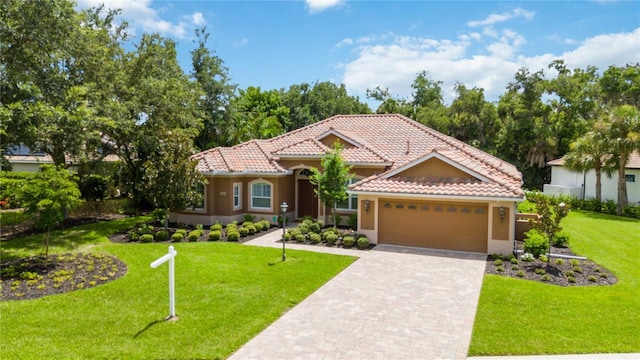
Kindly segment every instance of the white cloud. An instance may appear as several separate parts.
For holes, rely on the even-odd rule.
[[[514,18],[518,18],[522,17],[526,19],[531,19],[535,14],[534,12],[528,11],[521,8],[517,8],[509,12],[506,12],[498,14],[492,14],[487,17],[483,20],[471,21],[467,22],[467,25],[471,27],[484,26],[490,26],[494,25],[498,23],[504,22]]]
[[[200,12],[196,12],[192,14],[192,23],[196,25],[202,25],[206,24],[206,20],[204,18],[203,14]]]
[[[242,39],[234,41],[234,47],[241,47],[247,44],[248,44],[249,40],[246,38],[242,38]]]
[[[344,72],[342,81],[353,95],[364,95],[367,89],[372,89],[378,86],[389,89],[392,94],[407,98],[411,96],[411,85],[418,73],[422,71],[428,71],[432,79],[443,82],[442,88],[445,102],[450,103],[454,98],[453,85],[458,81],[470,87],[479,87],[484,89],[487,99],[494,101],[505,92],[505,88],[519,68],[525,67],[533,71],[544,69],[555,59],[562,58],[570,68],[584,68],[589,65],[596,66],[601,72],[611,65],[623,66],[628,63],[636,63],[638,56],[638,40],[640,36],[640,27],[632,32],[600,35],[580,41],[573,50],[556,54],[549,53],[533,56],[519,55],[519,47],[526,42],[522,36],[511,30],[503,30],[498,40],[483,48],[471,51],[473,42],[479,38],[472,33],[460,36],[457,41],[395,36],[390,42],[365,44],[354,47],[356,59],[341,65]]]
[[[130,23],[129,32],[133,34],[139,29],[143,32],[152,33],[157,32],[164,36],[171,36],[179,38],[184,38],[196,26],[204,25],[206,22],[202,13],[198,12],[183,17],[181,21],[172,22],[162,19],[161,14],[152,6],[153,0],[110,0],[106,2],[103,0],[78,0],[77,3],[79,8],[83,9],[98,6],[104,3],[106,8],[113,9],[121,9],[121,13],[120,17],[125,19]]]
[[[310,13],[318,13],[323,11],[332,7],[336,7],[342,5],[346,0],[305,0],[306,5],[309,9]]]

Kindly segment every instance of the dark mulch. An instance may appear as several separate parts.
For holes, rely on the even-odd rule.
[[[121,277],[127,272],[126,264],[119,259],[109,255],[94,253],[66,253],[62,254],[50,255],[47,261],[44,256],[39,256],[5,261],[0,264],[0,272],[2,300],[19,300],[34,299],[49,295],[64,293],[94,287],[112,281]]]
[[[502,257],[493,255],[489,255],[486,262],[485,273],[535,281],[563,286],[580,286],[611,285],[617,283],[617,279],[614,274],[607,269],[588,259],[584,260],[574,260],[561,258],[551,257],[549,263],[536,259],[530,262],[523,261],[520,254],[517,258],[517,263],[512,263],[509,257]],[[551,253],[573,256],[577,255],[568,247],[552,247]],[[522,242],[517,242],[517,247],[522,250]],[[497,270],[502,267],[502,271]]]

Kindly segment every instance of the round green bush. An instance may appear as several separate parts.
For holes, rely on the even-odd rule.
[[[185,229],[179,229],[174,233],[178,233],[182,235],[183,235],[184,238],[187,234],[187,230]]]
[[[288,232],[284,234],[284,237],[285,241],[290,241],[292,237],[292,234],[289,232]]]
[[[309,225],[303,222],[304,223],[299,224],[298,229],[302,234],[308,234],[310,232]]]
[[[243,226],[243,227],[238,228],[238,231],[241,237],[246,237],[249,233],[249,229]],[[254,232],[255,234],[255,231]]]
[[[338,235],[334,232],[333,228],[331,228],[321,233],[322,238],[326,241],[326,237],[331,234]]]
[[[321,231],[321,226],[317,223],[311,223],[313,224],[309,225],[309,230],[314,233],[318,233],[318,235]]]
[[[345,236],[342,241],[342,245],[346,247],[353,247],[355,243],[355,238],[352,236]]]
[[[245,227],[249,225],[253,225],[253,222],[249,221],[246,221],[242,223],[242,227]]]
[[[306,236],[303,234],[299,234],[295,236],[295,240],[298,242],[305,242],[306,240]]]
[[[237,229],[227,230],[227,240],[230,241],[238,241],[240,237],[240,234],[238,230]]]
[[[524,241],[524,252],[530,253],[537,258],[541,255],[546,253],[548,249],[548,240],[546,235],[542,233],[535,229],[533,229],[525,233],[526,237]]]
[[[359,249],[366,249],[369,247],[370,243],[367,237],[366,236],[362,236],[357,239],[357,245]]]
[[[184,235],[182,233],[176,232],[171,236],[172,241],[175,242],[180,242],[184,239]]]
[[[302,234],[302,233],[298,228],[294,228],[287,231],[291,236],[291,238],[296,238],[296,236]]]
[[[309,239],[312,244],[317,244],[321,242],[321,238],[320,234],[316,233],[310,233],[309,235]]]
[[[208,237],[210,241],[217,241],[221,239],[222,235],[220,230],[211,230]]]
[[[261,220],[260,223],[262,223],[262,231],[265,231],[270,229],[271,225],[271,223],[267,220]]]
[[[263,230],[263,223],[261,222],[255,222],[257,223],[253,223],[252,225],[255,229],[256,231],[254,232],[259,232]]]
[[[234,222],[227,224],[226,227],[227,230],[232,229],[237,229],[237,223],[235,222]]]
[[[222,224],[221,224],[218,222],[216,223],[212,225],[211,224],[210,230],[215,231],[221,231],[223,229]]]
[[[140,235],[135,231],[129,231],[128,234],[129,240],[132,241],[138,241],[140,239]]]
[[[155,240],[160,242],[167,241],[169,237],[169,232],[165,230],[159,230],[155,235]]]
[[[199,239],[201,235],[200,235],[199,231],[195,230],[190,232],[189,233],[187,237],[189,242],[195,242]]]
[[[336,244],[338,239],[338,235],[332,232],[325,235],[325,240],[328,244],[333,245],[335,245]]]
[[[315,222],[311,219],[304,219],[302,223],[300,224],[304,224],[308,226],[309,226]]]
[[[155,237],[151,234],[144,234],[140,236],[140,242],[143,243],[149,243],[153,242],[154,238]]]
[[[244,227],[242,227],[247,229],[249,235],[252,235],[259,231],[258,230],[254,225],[255,224],[251,224]],[[241,234],[242,236],[242,231]]]

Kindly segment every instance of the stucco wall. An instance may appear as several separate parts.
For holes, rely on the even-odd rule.
[[[566,189],[559,187],[550,186],[545,186],[545,193],[551,195],[565,194],[580,198],[580,190],[584,182],[585,198],[595,198],[595,181],[596,183],[595,171],[591,170],[585,173],[573,172],[561,166],[552,166],[551,185],[557,185],[566,187]],[[602,186],[602,201],[609,200],[617,201],[617,187],[618,175],[615,171],[610,177],[603,173],[601,178]],[[627,182],[627,195],[630,204],[640,203],[640,169],[627,169],[625,174],[635,175],[635,182]]]

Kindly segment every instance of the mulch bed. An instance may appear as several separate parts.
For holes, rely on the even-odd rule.
[[[49,295],[64,293],[94,287],[112,281],[121,277],[127,272],[127,265],[116,257],[108,255],[95,253],[63,253],[49,256],[48,260],[41,256],[10,260],[0,263],[1,295],[1,300],[19,300],[34,299]]]
[[[607,269],[588,259],[584,260],[575,260],[563,258],[551,257],[549,263],[536,259],[529,262],[522,260],[521,255],[517,257],[517,263],[512,263],[509,257],[504,257],[493,255],[489,255],[486,262],[485,273],[535,281],[562,286],[586,286],[609,285],[617,283],[617,279],[614,274]],[[568,247],[556,247],[552,246],[551,254],[557,254],[575,256],[572,250]],[[522,249],[522,242],[517,242],[517,248]]]
[[[128,234],[131,229],[130,229],[112,235],[108,237],[111,242],[122,243],[139,244],[141,241],[131,241]],[[235,243],[243,243],[264,235],[274,231],[282,231],[282,229],[275,226],[273,226],[265,231],[256,232],[255,234],[242,237]],[[171,235],[179,228],[170,225],[167,229],[169,233],[169,239],[165,241],[154,241],[154,243],[176,243],[171,240]],[[206,229],[203,229],[203,235],[196,242],[209,242],[209,234],[210,230]],[[158,227],[154,227],[154,232],[166,229],[163,227]],[[223,242],[227,241],[223,230],[223,238],[217,241]],[[190,242],[186,237],[180,242]],[[188,231],[194,230],[191,227]]]

